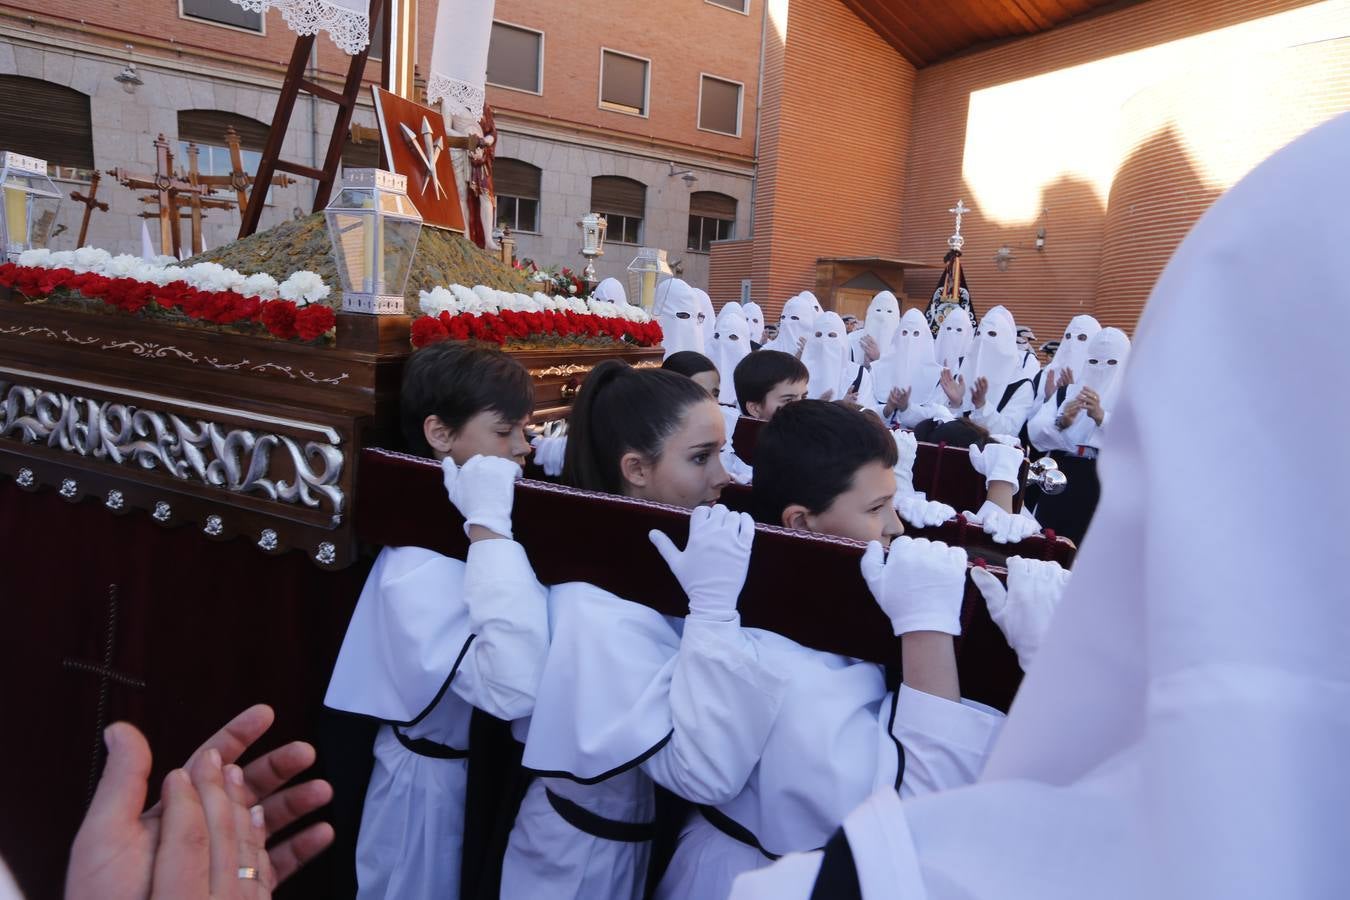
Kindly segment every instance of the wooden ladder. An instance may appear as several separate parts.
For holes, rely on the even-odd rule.
[[[297,38],[278,101],[267,140],[242,219],[239,238],[256,233],[272,179],[278,170],[317,181],[313,212],[321,211],[328,203],[361,87],[370,45],[351,57],[343,91],[337,92],[308,79],[305,75],[317,34]],[[281,159],[281,148],[301,91],[310,95],[336,104],[338,109],[323,166],[319,168]],[[370,0],[369,16],[372,22],[377,21],[386,0]]]

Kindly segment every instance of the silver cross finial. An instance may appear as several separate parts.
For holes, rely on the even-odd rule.
[[[973,211],[971,208],[965,206],[963,200],[959,200],[955,207],[948,210],[956,216],[955,231],[948,241],[949,248],[953,250],[960,251],[964,244],[964,238],[961,234],[962,219],[964,215]]]

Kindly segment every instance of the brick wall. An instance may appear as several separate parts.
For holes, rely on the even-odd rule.
[[[772,320],[787,297],[814,286],[816,258],[832,256],[898,256],[915,68],[836,0],[769,0],[769,21],[765,31],[764,93],[756,187],[752,294]]]
[[[1238,0],[1153,0],[924,69],[917,76],[901,245],[904,257],[939,257],[953,226],[947,210],[960,197],[977,210],[966,219],[965,265],[979,309],[1003,302],[1044,340],[1052,337],[1075,312],[1094,312],[1104,323],[1131,329],[1160,271],[1189,228],[1219,194],[1277,148],[1350,105],[1350,4]],[[906,287],[916,299],[932,292],[932,274],[908,278]],[[1006,242],[1015,256],[1007,271],[998,272],[993,255]],[[1031,248],[1041,226],[1048,235],[1044,252]]]
[[[724,302],[740,300],[742,279],[752,278],[753,241],[748,239],[713,242],[711,249],[709,266],[708,293],[719,310]]]

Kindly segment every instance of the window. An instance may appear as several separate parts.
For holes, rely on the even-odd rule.
[[[180,0],[180,12],[183,17],[201,20],[262,34],[264,30],[262,13],[247,10],[231,0]]]
[[[533,165],[509,158],[496,158],[493,167],[493,177],[497,200],[497,223],[509,226],[513,231],[538,232],[538,212],[540,193],[541,170]]]
[[[644,59],[602,49],[600,89],[600,107],[608,110],[646,117],[648,106],[648,73],[650,62]]]
[[[487,65],[487,82],[497,86],[538,94],[542,92],[543,33],[494,21],[492,26]]]
[[[0,97],[4,97],[6,134],[3,139],[3,148],[47,161],[50,175],[87,181],[95,168],[91,128],[89,96],[73,89],[39,79],[0,74]]]
[[[255,174],[271,127],[248,117],[216,110],[197,109],[180,111],[178,115],[178,139],[175,164],[185,169],[189,166],[187,147],[190,142],[198,147],[198,172],[204,175],[229,175],[234,171],[227,140],[227,129],[233,127],[239,138],[243,168],[247,174]]]
[[[706,0],[706,2],[738,12],[748,15],[748,10],[749,0]]]
[[[592,180],[590,209],[605,216],[607,220],[607,241],[630,244],[642,244],[642,224],[645,208],[645,185],[632,179],[616,176],[596,176]]]
[[[733,238],[737,203],[735,198],[715,192],[704,191],[691,194],[687,249],[698,252],[710,252],[712,241]]]
[[[698,127],[702,130],[711,131],[736,136],[740,136],[740,125],[742,114],[742,98],[743,86],[739,83],[706,75],[702,75],[701,80],[700,100],[698,115]]]

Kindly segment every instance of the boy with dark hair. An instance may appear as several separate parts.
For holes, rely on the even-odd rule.
[[[772,729],[743,791],[729,801],[702,809],[688,821],[657,898],[726,896],[736,875],[764,865],[777,855],[820,848],[855,805],[885,785],[906,797],[971,783],[979,772],[1002,717],[993,710],[960,699],[952,636],[959,634],[966,560],[964,551],[933,542],[905,538],[894,510],[896,443],[876,417],[826,401],[804,400],[783,406],[761,431],[757,448],[752,506],[760,523],[871,542],[861,561],[862,574],[902,643],[903,679],[897,691],[887,690],[884,667],[806,648],[776,634],[755,632],[760,660],[790,680]],[[829,601],[829,586],[816,586],[821,601]]]
[[[532,379],[521,365],[502,352],[456,342],[440,342],[413,353],[405,369],[399,414],[406,442],[415,452],[441,461],[447,493],[463,517],[471,545],[464,563],[419,547],[386,547],[380,552],[356,606],[324,701],[328,707],[381,721],[374,748],[375,761],[358,832],[356,860],[359,898],[422,898],[433,887],[444,897],[457,898],[460,881],[470,716],[474,707],[506,721],[529,717],[548,645],[547,592],[536,580],[523,548],[510,538],[514,484],[529,449],[522,430],[533,408]]]
[[[806,397],[809,373],[804,364],[794,355],[776,350],[761,350],[748,355],[735,368],[733,377],[737,398],[742,414],[755,418],[767,420],[786,404]]]

